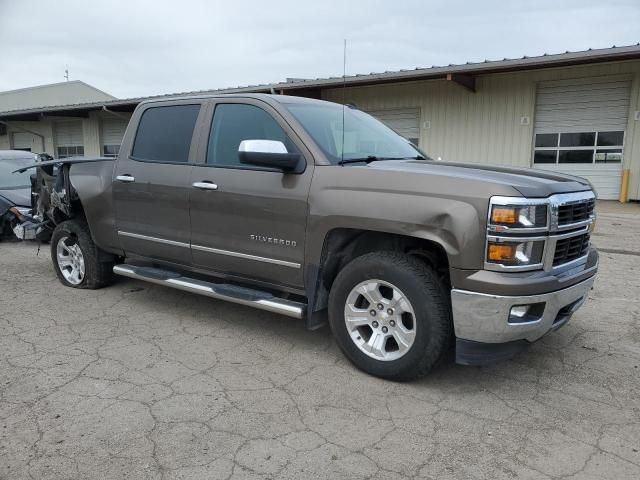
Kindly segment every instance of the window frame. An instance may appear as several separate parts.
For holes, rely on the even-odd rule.
[[[203,118],[206,113],[206,105],[203,100],[195,99],[188,99],[190,100],[159,102],[151,102],[145,105],[131,118],[131,122],[136,122],[136,128],[134,134],[127,146],[127,159],[136,162],[169,165],[193,165],[195,161]],[[141,121],[144,115],[149,109],[166,107],[187,106],[190,105],[196,105],[200,107],[194,126],[189,147],[189,153],[185,162],[173,162],[158,160],[140,158],[133,155],[133,151],[139,131]],[[119,156],[128,136],[125,132],[125,137],[120,147]]]
[[[285,133],[296,147],[302,157],[303,167],[297,175],[304,174],[307,169],[309,154],[308,150],[296,132],[278,110],[268,103],[254,98],[216,98],[211,100],[208,106],[206,120],[202,126],[200,142],[200,149],[195,166],[229,170],[254,171],[269,173],[276,173],[282,175],[283,171],[279,169],[249,165],[242,165],[238,166],[228,165],[219,165],[207,163],[209,140],[216,108],[218,105],[231,104],[249,105],[259,108],[268,114]]]
[[[561,132],[563,131],[543,132],[534,132],[532,146],[533,144],[531,163],[532,167],[553,165],[577,165],[616,164],[622,165],[624,161],[626,135],[626,130],[598,129],[588,130],[590,129],[584,129],[580,131]],[[560,146],[562,134],[583,133],[591,133],[595,133],[594,144],[590,146],[570,146],[566,147]],[[591,162],[586,163],[568,162],[559,162],[560,152],[563,151],[591,151],[592,155]],[[622,145],[598,146],[598,137],[601,132],[603,133],[616,132],[623,132]],[[596,154],[598,150],[621,150],[622,159],[618,162],[596,162]],[[556,146],[550,147],[536,147],[536,135],[554,134],[557,135],[557,142]],[[536,164],[535,159],[536,153],[541,151],[555,152],[555,162],[551,163],[540,162]]]
[[[103,144],[102,147],[102,156],[106,158],[117,158],[122,144],[117,145],[113,144]],[[117,151],[117,153],[113,154],[109,154],[105,153],[105,148],[107,147],[115,147]]]
[[[56,145],[55,150],[56,159],[62,159],[85,155],[84,149],[84,145]],[[59,150],[60,148],[64,148],[66,149],[73,148],[75,149],[82,148],[82,153],[66,154],[64,156],[60,156]]]

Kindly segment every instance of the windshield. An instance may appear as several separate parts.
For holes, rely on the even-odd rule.
[[[299,103],[285,104],[287,108],[319,146],[332,164],[355,159],[399,159],[421,157],[427,157],[418,148],[373,117],[354,108],[328,102],[323,104],[307,104]],[[342,128],[343,118],[344,109],[344,134]]]
[[[30,169],[22,173],[11,173],[15,170],[22,167],[33,164],[36,161],[32,158],[28,158],[10,159],[4,158],[0,160],[0,189],[9,189],[30,188],[30,176],[32,172]]]

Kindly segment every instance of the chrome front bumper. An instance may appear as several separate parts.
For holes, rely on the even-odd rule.
[[[567,322],[571,315],[584,303],[596,277],[592,277],[565,289],[543,294],[527,296],[501,296],[455,289],[451,290],[452,309],[455,333],[458,339],[494,344],[524,340],[531,342],[537,340],[551,330],[559,328]],[[509,317],[512,306],[544,303],[544,309],[541,315],[534,320],[518,323],[509,323]]]

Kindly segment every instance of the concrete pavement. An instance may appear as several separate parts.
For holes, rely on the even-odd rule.
[[[484,368],[443,365],[422,381],[400,384],[369,377],[350,365],[335,346],[328,329],[308,333],[299,321],[128,279],[96,292],[63,288],[53,273],[47,245],[37,255],[34,243],[0,244],[0,478],[5,479],[245,479],[274,478],[389,479],[422,478],[439,479],[510,478],[640,479],[640,205],[617,209],[615,204],[603,204],[593,241],[603,249],[600,274],[589,300],[564,329],[546,337],[510,363]]]

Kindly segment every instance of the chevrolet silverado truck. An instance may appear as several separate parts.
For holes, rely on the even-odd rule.
[[[73,158],[38,163],[34,192],[34,224],[52,229],[51,256],[57,277],[67,287],[96,289],[112,283],[115,274],[299,318],[312,330],[328,323],[341,350],[357,367],[375,376],[392,379],[410,379],[424,374],[454,350],[457,363],[477,365],[508,358],[546,334],[563,326],[586,299],[597,272],[598,256],[589,239],[594,220],[595,193],[585,179],[538,170],[505,168],[435,161],[379,121],[352,106],[289,96],[247,94],[163,99],[142,102],[132,115],[117,158]]]

